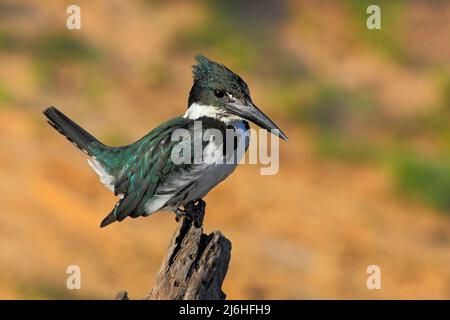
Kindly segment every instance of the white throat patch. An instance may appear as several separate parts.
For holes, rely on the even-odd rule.
[[[198,119],[202,117],[206,117],[218,119],[226,123],[235,122],[233,121],[242,120],[238,117],[233,115],[228,114],[220,108],[208,105],[203,105],[196,103],[191,104],[191,105],[183,116],[185,118],[189,119],[194,120]]]

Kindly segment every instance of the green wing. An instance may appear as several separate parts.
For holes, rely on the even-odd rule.
[[[155,194],[156,190],[165,177],[174,172],[185,169],[189,165],[185,164],[177,165],[172,162],[171,156],[172,148],[179,141],[172,141],[172,134],[174,130],[182,128],[188,129],[193,121],[181,117],[177,117],[163,124],[155,129],[138,141],[128,146],[116,149],[113,157],[109,161],[110,167],[116,166],[116,171],[114,183],[114,191],[116,195],[121,195],[121,199],[117,203],[115,207],[107,217],[101,222],[101,227],[104,227],[115,221],[121,221],[128,216],[134,217],[138,217],[145,214],[144,208],[145,202]]]

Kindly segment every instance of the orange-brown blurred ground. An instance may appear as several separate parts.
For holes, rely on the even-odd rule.
[[[191,83],[190,67],[197,52],[222,62],[243,76],[251,88],[253,98],[289,136],[289,143],[280,142],[280,172],[273,176],[260,176],[258,166],[244,165],[207,196],[206,232],[219,228],[233,243],[232,259],[224,290],[230,299],[393,298],[450,298],[450,220],[446,212],[427,203],[400,194],[383,162],[343,161],[318,155],[314,144],[315,131],[294,120],[290,109],[275,104],[290,100],[290,95],[276,91],[271,74],[260,72],[257,77],[233,51],[221,51],[221,44],[175,50],[178,35],[203,23],[211,13],[205,2],[119,1],[77,1],[82,10],[82,31],[65,30],[66,8],[71,1],[0,1],[0,33],[17,37],[15,45],[0,45],[0,223],[0,298],[112,298],[118,290],[127,289],[131,298],[141,298],[151,287],[175,226],[174,214],[158,213],[148,218],[130,219],[101,230],[99,224],[115,203],[114,196],[101,185],[82,154],[46,124],[41,112],[47,105],[55,105],[105,143],[122,144],[133,142],[166,119],[184,112]],[[388,127],[433,112],[443,100],[436,78],[437,71],[428,65],[448,66],[450,61],[449,29],[450,5],[444,4],[437,8],[423,0],[403,7],[402,19],[392,35],[413,52],[407,56],[425,64],[412,67],[370,47],[354,30],[359,21],[351,15],[351,11],[330,1],[288,1],[290,16],[278,20],[274,44],[313,71],[311,77],[331,79],[349,91],[370,90],[377,98],[377,112],[387,119],[385,126],[365,127],[362,132],[373,145],[387,145],[392,139]],[[45,53],[44,49],[29,50],[24,41],[35,43],[56,32],[64,35],[74,32],[101,52],[86,62],[55,57],[57,67],[49,73],[46,59],[35,55]],[[412,130],[406,142],[425,155],[443,151],[443,143],[432,133]],[[65,286],[67,265],[78,264],[82,271],[82,291],[68,291]],[[380,265],[382,273],[382,290],[368,290],[366,268],[373,264]],[[293,78],[290,90],[298,93],[300,101],[308,101],[309,89]],[[349,130],[361,130],[356,122]]]

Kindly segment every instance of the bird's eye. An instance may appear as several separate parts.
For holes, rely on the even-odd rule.
[[[215,96],[219,98],[223,98],[224,96],[224,92],[218,89],[215,89],[214,92]]]

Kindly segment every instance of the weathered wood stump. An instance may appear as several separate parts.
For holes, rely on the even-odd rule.
[[[144,297],[145,300],[221,300],[225,299],[226,295],[221,288],[228,269],[229,262],[231,257],[231,243],[228,239],[224,237],[220,231],[215,231],[208,235],[203,233],[203,227],[196,228],[196,224],[202,226],[203,216],[196,218],[196,222],[186,218],[182,218],[176,230],[170,243],[169,249],[163,261],[157,276],[156,284],[148,296]],[[128,300],[127,292],[122,291],[117,294],[116,299],[123,300]]]

